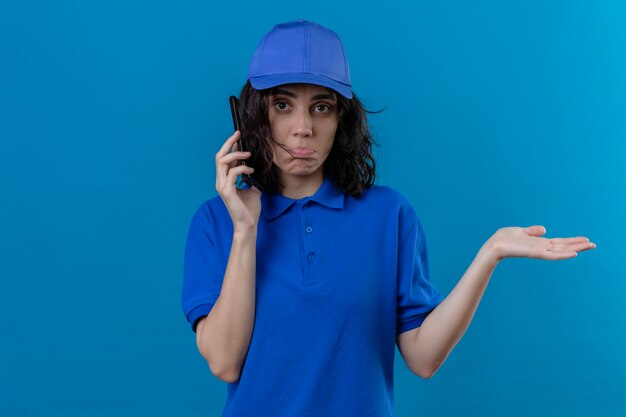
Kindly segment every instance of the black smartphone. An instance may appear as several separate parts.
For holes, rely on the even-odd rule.
[[[242,133],[241,129],[241,125],[239,113],[239,99],[235,96],[230,96],[229,100],[233,122],[234,129],[240,131],[240,135]],[[241,175],[244,182],[250,186],[254,185],[258,189],[263,192],[265,189],[261,184],[250,175],[245,173]],[[247,143],[243,139],[243,134],[238,141],[238,150],[251,152],[251,151]],[[246,164],[245,160],[240,160],[240,165],[250,165]]]

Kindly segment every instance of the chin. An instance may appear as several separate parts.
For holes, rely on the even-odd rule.
[[[308,161],[303,164],[304,160],[295,160],[287,163],[285,167],[279,167],[282,171],[288,174],[295,175],[308,175],[312,174],[317,171],[320,167],[319,165],[312,162],[313,161]]]
[[[286,173],[290,175],[301,176],[307,176],[312,174],[316,172],[316,169],[308,168],[296,168],[298,169],[294,169],[285,171]]]

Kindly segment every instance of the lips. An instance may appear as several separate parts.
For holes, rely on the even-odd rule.
[[[307,157],[313,155],[314,151],[310,148],[302,147],[298,147],[296,148],[292,148],[290,152],[292,156],[297,157]]]

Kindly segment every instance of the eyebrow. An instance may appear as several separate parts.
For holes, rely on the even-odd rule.
[[[297,98],[296,94],[290,91],[284,89],[278,88],[276,88],[271,91],[271,95],[278,95],[280,94],[295,98]],[[320,94],[312,97],[312,100],[329,99],[335,101],[336,101],[336,99],[334,95],[328,94]]]

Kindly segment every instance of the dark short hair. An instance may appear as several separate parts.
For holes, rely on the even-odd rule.
[[[368,124],[366,113],[377,113],[381,111],[367,111],[354,93],[352,99],[348,99],[339,94],[335,94],[337,98],[338,114],[339,121],[332,148],[324,164],[323,171],[324,177],[329,177],[337,187],[345,193],[359,198],[365,189],[371,186],[375,179],[375,162],[372,151],[372,145],[380,145],[373,140]],[[267,192],[282,193],[284,187],[278,180],[277,168],[273,162],[273,152],[268,140],[277,141],[272,137],[269,116],[269,96],[272,89],[256,90],[248,80],[240,92],[240,107],[242,140],[247,143],[250,148],[255,150],[248,159],[250,164],[256,168],[251,176],[265,186]]]

